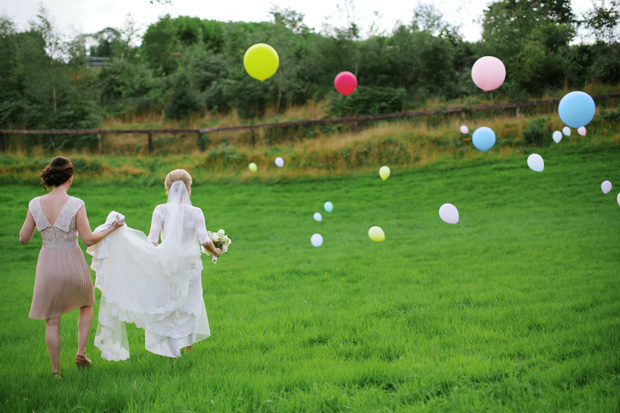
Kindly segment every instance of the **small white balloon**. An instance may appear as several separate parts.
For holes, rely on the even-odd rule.
[[[460,128],[460,132],[463,134],[468,134],[469,132],[468,127],[466,125],[462,125]]]
[[[552,137],[554,141],[556,144],[560,142],[562,139],[562,133],[559,131],[554,131],[552,135]]]
[[[578,134],[585,137],[586,135],[586,128],[583,126],[577,129]]]
[[[542,157],[538,154],[532,154],[527,158],[527,163],[528,167],[534,171],[538,172],[542,172],[544,169],[544,161]]]
[[[440,207],[439,211],[439,215],[441,219],[445,222],[449,224],[459,224],[459,214],[457,209],[454,205],[449,203],[445,203]]]
[[[601,189],[604,194],[608,194],[611,190],[612,188],[612,183],[608,180],[604,180],[601,185]]]
[[[315,212],[317,213],[314,213],[313,218],[314,216],[314,220],[319,221],[319,222],[322,221],[322,216],[319,212]]]
[[[323,238],[320,234],[316,233],[317,234],[313,234],[311,238],[311,242],[314,247],[319,247],[321,246],[323,242]]]
[[[571,134],[571,129],[569,127],[565,126],[562,130],[562,133],[566,136],[570,136]]]
[[[279,157],[277,157],[274,162],[275,162],[275,165],[281,168],[284,166],[284,162],[283,158]]]
[[[620,192],[617,197],[617,202],[620,207]]]

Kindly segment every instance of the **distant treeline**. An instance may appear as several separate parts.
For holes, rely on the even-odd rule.
[[[617,85],[620,81],[620,46],[617,42],[618,20],[617,4],[614,0],[609,9],[597,5],[579,20],[573,15],[569,0],[501,0],[490,5],[484,12],[482,40],[474,43],[463,41],[456,28],[444,23],[432,5],[420,6],[414,11],[411,23],[398,25],[390,34],[378,34],[362,40],[356,23],[319,33],[304,24],[302,15],[290,10],[272,9],[273,22],[253,23],[204,20],[193,17],[163,17],[148,27],[140,42],[131,23],[122,29],[109,28],[95,34],[81,35],[63,42],[43,12],[28,31],[19,32],[8,18],[0,18],[0,129],[96,128],[103,115],[128,116],[141,112],[164,109],[167,118],[182,119],[201,111],[226,112],[234,108],[243,118],[258,118],[267,106],[281,110],[288,105],[301,105],[312,99],[330,101],[331,115],[377,114],[412,109],[430,98],[447,100],[485,94],[471,82],[470,69],[477,58],[488,54],[500,58],[507,67],[507,79],[496,95],[522,101],[564,87],[579,89],[589,82]],[[243,67],[243,56],[248,47],[259,42],[272,45],[280,56],[280,70],[262,83],[248,76]],[[357,75],[359,87],[351,96],[339,96],[332,85],[335,75],[345,69]],[[578,27],[590,31],[592,40],[589,44],[573,44]],[[92,57],[106,58],[103,66],[92,67],[87,64]]]

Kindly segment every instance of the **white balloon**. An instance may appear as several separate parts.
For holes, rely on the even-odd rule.
[[[281,168],[284,166],[284,162],[283,158],[279,157],[278,156],[275,160],[276,167],[277,166]]]
[[[610,181],[606,180],[604,181],[603,181],[601,185],[601,189],[604,194],[606,194],[610,192],[612,188],[612,184]]]
[[[617,202],[619,205],[620,207],[620,192],[617,197]]]
[[[462,125],[460,128],[460,132],[463,134],[468,134],[469,131],[467,126],[466,125]]]
[[[578,134],[582,136],[586,136],[586,128],[583,126],[582,126],[577,129]]]
[[[562,133],[566,136],[570,136],[571,134],[571,129],[569,127],[565,126],[562,130]]]
[[[559,131],[554,131],[552,135],[552,137],[554,141],[556,144],[560,142],[562,139],[562,133]]]
[[[314,247],[319,247],[321,246],[323,242],[323,238],[320,234],[316,233],[317,234],[313,234],[311,238],[311,242]]]
[[[542,172],[544,169],[544,161],[542,157],[538,154],[532,154],[527,158],[527,163],[528,167],[534,171],[538,172]]]
[[[322,215],[320,213],[316,212],[313,216],[315,220],[320,222],[321,220],[322,222]]]
[[[439,215],[442,220],[447,223],[452,224],[459,224],[459,214],[457,209],[454,205],[449,203],[445,203],[440,207],[439,211]]]

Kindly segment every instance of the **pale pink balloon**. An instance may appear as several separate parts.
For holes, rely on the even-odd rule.
[[[617,197],[617,202],[619,205],[620,207],[620,192]]]
[[[608,180],[604,180],[601,185],[601,189],[604,194],[606,194],[610,192],[612,188],[612,183]]]
[[[466,125],[462,125],[460,128],[460,132],[463,134],[468,134],[469,132],[468,127]]]
[[[583,126],[577,129],[578,134],[582,136],[586,136],[586,128]]]
[[[472,79],[476,86],[487,92],[496,89],[502,85],[506,76],[506,70],[502,61],[496,57],[490,56],[484,56],[476,61],[473,66],[471,72]]]
[[[447,203],[441,206],[439,210],[439,215],[442,220],[447,223],[452,224],[459,224],[459,214],[457,208],[453,204]]]
[[[357,86],[357,80],[354,74],[347,71],[343,71],[336,76],[334,80],[334,86],[338,92],[344,95],[349,95],[355,91]]]

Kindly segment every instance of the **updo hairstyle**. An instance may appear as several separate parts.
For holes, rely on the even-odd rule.
[[[64,184],[66,182],[74,175],[74,169],[73,165],[69,159],[61,156],[59,156],[52,159],[50,163],[42,170],[40,174],[42,186],[46,189]]]
[[[177,169],[172,171],[166,176],[165,181],[165,186],[167,195],[172,184],[177,181],[182,181],[185,185],[189,194],[191,194],[191,190],[192,178],[190,174],[186,170],[182,169]]]

